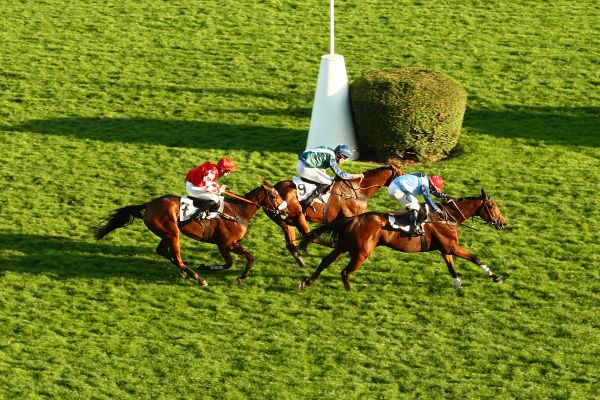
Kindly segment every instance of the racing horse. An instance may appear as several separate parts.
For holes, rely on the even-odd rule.
[[[275,188],[286,202],[290,213],[288,218],[284,220],[267,211],[267,215],[281,227],[285,235],[286,247],[299,265],[304,268],[306,265],[296,246],[296,227],[303,237],[311,231],[307,221],[318,223],[326,223],[332,221],[341,216],[347,217],[357,215],[367,211],[367,202],[384,186],[388,186],[397,177],[403,174],[401,167],[388,160],[386,166],[380,167],[365,171],[363,179],[343,180],[335,179],[331,189],[331,193],[327,204],[315,201],[308,207],[301,204],[298,199],[296,187],[292,180],[281,181],[275,184]],[[324,244],[325,242],[315,238],[318,243]]]
[[[458,199],[449,199],[440,204],[446,213],[447,218],[440,217],[437,213],[429,213],[424,224],[424,236],[408,236],[403,232],[390,228],[388,214],[376,212],[369,212],[353,217],[339,219],[329,224],[324,224],[312,231],[312,235],[318,236],[329,233],[337,242],[335,248],[323,258],[320,264],[310,278],[300,284],[298,289],[304,289],[312,285],[323,270],[348,251],[351,260],[341,272],[341,278],[346,290],[351,290],[349,279],[352,273],[357,270],[378,246],[386,246],[399,251],[408,253],[419,252],[440,251],[457,289],[462,287],[454,266],[453,255],[468,260],[479,266],[495,283],[502,283],[500,277],[490,270],[480,258],[458,245],[459,225],[468,219],[477,216],[501,231],[506,225],[505,220],[496,204],[482,188],[481,196]],[[299,246],[301,251],[305,251],[314,238],[310,236],[305,236]]]
[[[184,263],[181,257],[179,238],[181,233],[193,239],[204,242],[216,244],[226,264],[205,268],[211,270],[229,269],[233,263],[231,252],[242,255],[246,258],[246,264],[242,273],[237,279],[237,283],[242,283],[249,275],[252,269],[253,257],[240,243],[248,229],[248,223],[253,217],[259,208],[263,208],[276,217],[281,218],[287,218],[286,204],[275,189],[264,179],[263,184],[245,195],[226,200],[224,206],[223,217],[198,221],[194,219],[180,222],[180,196],[166,195],[156,198],[145,204],[126,206],[117,210],[107,219],[105,224],[96,228],[94,236],[99,240],[114,230],[131,224],[136,217],[142,219],[147,228],[161,239],[156,249],[156,253],[164,257],[180,269],[180,273],[183,278],[192,277],[202,286],[207,286],[207,281]]]

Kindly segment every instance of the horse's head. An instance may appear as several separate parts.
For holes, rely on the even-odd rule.
[[[388,159],[387,162],[388,165],[391,169],[392,173],[389,179],[386,181],[385,186],[389,186],[393,180],[400,176],[404,174],[404,172],[401,166],[396,163],[393,159]]]
[[[265,179],[262,184],[262,188],[264,191],[264,196],[262,196],[258,203],[263,207],[264,207],[266,212],[278,217],[283,220],[287,218],[290,214],[287,208],[287,202],[284,200],[282,198],[275,188]]]
[[[498,207],[491,197],[487,194],[482,187],[481,191],[483,202],[478,214],[483,220],[500,230],[506,226],[506,222],[500,211]]]

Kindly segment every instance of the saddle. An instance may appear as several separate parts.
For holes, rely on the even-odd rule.
[[[397,230],[409,234],[410,230],[410,221],[409,217],[410,211],[406,210],[404,211],[391,211],[387,214],[389,226],[392,230]],[[420,207],[417,218],[417,224],[423,231],[423,225],[427,218],[429,211],[429,206],[426,204],[422,204]]]
[[[189,196],[185,196],[180,198],[180,221],[185,221],[194,218],[198,220],[216,218],[219,214],[219,205],[211,200],[201,199]]]

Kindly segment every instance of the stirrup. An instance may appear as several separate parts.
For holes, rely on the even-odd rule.
[[[201,222],[206,219],[207,219],[208,215],[208,211],[204,210],[199,212],[195,215],[193,217],[197,222]]]
[[[421,228],[417,225],[411,225],[410,227],[409,234],[412,236],[425,236],[425,234]]]

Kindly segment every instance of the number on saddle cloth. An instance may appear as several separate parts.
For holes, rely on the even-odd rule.
[[[317,188],[317,184],[306,180],[296,176],[292,176],[292,180],[296,187],[297,196],[299,201],[301,202],[309,197]],[[320,198],[321,198],[324,203],[327,203],[330,194],[329,190],[327,193],[321,194]]]

